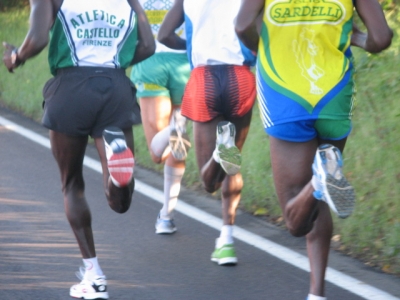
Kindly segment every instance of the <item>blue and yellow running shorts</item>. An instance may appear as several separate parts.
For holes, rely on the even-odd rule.
[[[316,120],[306,120],[284,123],[272,126],[265,129],[266,133],[271,136],[283,140],[293,142],[305,142],[313,139],[317,137],[326,140],[340,140],[346,138],[350,133],[352,129],[352,121],[349,119],[336,120],[332,119],[318,119]]]

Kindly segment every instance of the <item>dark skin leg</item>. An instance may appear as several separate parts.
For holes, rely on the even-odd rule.
[[[212,155],[215,148],[216,134],[217,124],[221,121],[226,120],[222,117],[218,117],[210,121],[204,123],[194,122],[193,128],[195,149],[198,166],[200,170],[202,182],[204,187],[207,192],[212,193],[222,187],[222,216],[224,225],[233,225],[235,221],[236,211],[240,200],[241,192],[243,185],[242,175],[239,173],[234,176],[227,176],[220,164],[215,162]],[[244,116],[240,118],[234,118],[227,120],[236,125],[236,135],[235,142],[240,151],[243,146],[248,133],[252,114],[252,110]]]
[[[64,198],[64,204],[66,215],[78,243],[83,259],[91,258],[96,256],[93,234],[91,226],[91,216],[90,209],[86,200],[84,192],[85,187],[83,176],[83,160],[88,141],[88,137],[76,137],[70,136],[53,131],[50,131],[50,137],[52,152],[59,167]],[[104,184],[110,207],[117,212],[121,213],[127,211],[131,202],[134,182],[124,188],[119,188],[113,185],[109,177],[105,155],[104,144],[101,138],[96,138],[95,141],[100,157],[103,169]],[[128,146],[133,150],[133,145],[132,128],[125,132]]]
[[[327,141],[315,139],[304,143],[297,143],[289,142],[270,137],[271,159],[276,191],[285,220],[287,226],[292,235],[297,236],[306,236],[307,244],[307,248],[311,271],[310,278],[310,293],[315,295],[324,296],[324,284],[325,272],[327,265],[333,226],[330,210],[326,203],[315,199],[312,194],[314,190],[311,184],[312,172],[312,165],[316,151],[318,146],[324,143],[328,143],[337,147],[343,152],[346,139],[338,141]]]

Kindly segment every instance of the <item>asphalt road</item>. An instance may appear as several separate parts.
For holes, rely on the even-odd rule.
[[[163,300],[251,300],[255,299],[284,300],[305,299],[308,292],[308,265],[305,253],[305,239],[291,237],[287,232],[239,210],[235,232],[235,242],[239,263],[234,267],[219,267],[209,260],[221,224],[220,215],[220,202],[203,194],[183,188],[175,217],[178,230],[173,236],[162,236],[154,234],[154,222],[161,205],[162,177],[153,172],[136,167],[135,174],[137,183],[132,206],[126,214],[119,215],[109,209],[104,196],[96,151],[89,145],[85,167],[86,195],[92,211],[93,226],[98,258],[108,281],[110,299]],[[69,299],[69,287],[79,281],[74,275],[82,263],[78,248],[64,213],[58,170],[49,148],[47,131],[38,124],[0,107],[0,300]],[[348,300],[372,299],[389,300],[400,300],[400,278],[388,275],[368,267],[358,261],[342,255],[332,250],[326,285],[327,299]]]

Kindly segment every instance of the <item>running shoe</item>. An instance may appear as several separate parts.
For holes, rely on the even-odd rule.
[[[231,176],[236,175],[240,171],[241,163],[241,154],[239,150],[235,144],[235,138],[236,132],[235,125],[227,121],[222,121],[217,124],[216,152],[221,166],[226,173]]]
[[[173,157],[178,160],[185,160],[191,145],[188,134],[186,132],[186,123],[187,119],[182,115],[180,109],[173,110],[170,126],[171,129],[169,143]]]
[[[115,127],[107,127],[103,132],[103,137],[105,146],[108,168],[112,182],[119,187],[124,187],[128,185],[132,180],[134,167],[134,158],[132,152],[128,147],[126,143],[124,134],[119,128]]]
[[[353,188],[344,176],[342,171],[343,163],[341,152],[338,148],[328,144],[324,144],[318,147],[312,168],[313,172],[312,184],[315,190],[313,194],[316,199],[325,201],[334,212],[341,218],[347,218],[353,212],[355,203],[355,196]]]
[[[237,258],[235,249],[233,244],[226,244],[219,248],[216,247],[211,256],[211,261],[215,262],[219,265],[236,265],[238,261]]]
[[[158,215],[155,225],[155,233],[158,234],[172,234],[177,231],[177,229],[174,223],[173,219],[162,219],[161,220],[160,215]]]
[[[83,280],[79,284],[73,285],[70,289],[70,296],[74,298],[85,299],[110,299],[107,291],[107,283],[105,275],[98,276],[92,280],[83,279],[84,273],[85,272],[83,267],[81,267],[79,272],[77,272],[77,277]]]

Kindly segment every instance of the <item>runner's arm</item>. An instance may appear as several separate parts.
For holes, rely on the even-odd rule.
[[[157,40],[168,47],[174,49],[182,50],[186,49],[186,40],[181,38],[175,31],[184,23],[184,15],[183,0],[175,0],[175,1],[172,7],[168,12],[165,17],[158,33]]]
[[[351,41],[352,45],[362,48],[371,53],[377,53],[384,50],[390,46],[393,35],[393,31],[389,28],[382,9],[378,1],[374,0],[355,0],[355,6],[356,10],[362,21],[366,27],[367,31],[366,33],[362,32],[356,25],[353,25],[353,33]]]
[[[137,16],[138,20],[138,42],[136,46],[134,57],[131,63],[132,65],[144,60],[154,54],[155,50],[155,41],[151,29],[149,22],[145,13],[140,3],[136,0],[129,0],[132,8],[135,12]]]
[[[244,44],[244,45],[256,53],[258,49],[259,35],[261,31],[262,22],[265,0],[243,0],[235,23],[235,30],[239,38]]]
[[[5,51],[3,55],[3,61],[9,72],[13,72],[13,70],[30,58],[40,53],[47,45],[49,41],[49,33],[54,21],[54,0],[30,0],[30,6],[31,8],[29,20],[29,29],[25,38],[21,46],[17,48],[7,42],[3,42],[3,46],[5,47]]]

